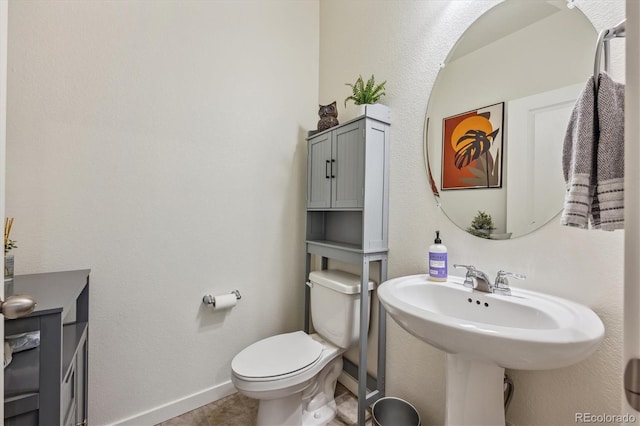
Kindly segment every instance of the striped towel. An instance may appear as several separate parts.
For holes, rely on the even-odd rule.
[[[591,77],[577,100],[568,125],[563,148],[563,170],[567,188],[564,208],[560,224],[587,229],[590,222],[593,228],[607,230],[622,229],[624,225],[624,85],[613,81],[605,72],[599,74],[599,85],[597,95],[595,93],[595,79]]]
[[[597,109],[599,128],[599,134],[596,166],[597,170],[596,193],[599,210],[600,228],[604,230],[624,229],[624,106],[625,86],[612,80],[606,73],[601,72],[597,100]]]

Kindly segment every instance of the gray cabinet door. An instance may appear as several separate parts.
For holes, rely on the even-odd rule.
[[[307,189],[307,208],[314,209],[330,208],[331,206],[331,152],[331,132],[328,132],[310,141],[308,146]]]
[[[364,119],[339,128],[333,132],[332,165],[333,175],[331,193],[331,207],[340,209],[349,208],[363,208],[363,203],[365,142],[364,129]]]

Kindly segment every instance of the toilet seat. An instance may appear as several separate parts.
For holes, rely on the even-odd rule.
[[[232,361],[231,367],[234,374],[239,377],[252,381],[267,381],[284,379],[300,373],[314,365],[321,357],[325,346],[302,331],[282,334],[263,339],[249,346],[236,355]]]

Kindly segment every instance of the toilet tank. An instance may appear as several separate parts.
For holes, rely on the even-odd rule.
[[[358,342],[360,326],[359,322],[360,316],[360,294],[361,280],[359,276],[342,271],[334,270],[322,270],[309,273],[309,285],[311,289],[311,317],[315,331],[328,341],[341,348],[346,349]],[[372,291],[376,284],[372,281],[368,282],[368,291]]]

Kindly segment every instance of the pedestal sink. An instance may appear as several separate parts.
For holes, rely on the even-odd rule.
[[[513,288],[510,296],[475,291],[462,286],[462,278],[451,277],[447,282],[430,282],[427,275],[411,275],[386,281],[378,289],[379,299],[393,319],[403,328],[414,336],[447,353],[446,425],[504,425],[503,380],[504,368],[533,370],[565,367],[585,359],[595,351],[604,335],[604,327],[598,316],[587,307],[564,299],[531,291]]]

